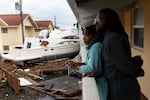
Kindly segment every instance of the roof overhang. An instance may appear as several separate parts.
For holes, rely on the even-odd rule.
[[[17,25],[13,25],[9,26],[1,26],[1,28],[17,28],[19,26]]]
[[[83,25],[88,22],[94,19],[95,17],[96,19],[96,15],[101,8],[112,8],[118,10],[125,10],[134,6],[136,0],[67,0],[69,5],[73,12],[77,20],[80,25]]]

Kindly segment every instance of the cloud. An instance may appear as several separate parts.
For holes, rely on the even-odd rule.
[[[23,4],[22,2],[23,8],[23,13],[25,13],[30,14],[33,19],[38,20],[36,19],[41,20],[50,20],[54,21],[54,16],[56,16],[56,22],[58,26],[71,25],[73,25],[76,21],[76,20],[69,6],[68,5],[66,0],[22,0]],[[15,10],[15,2],[20,1],[18,0],[0,0],[0,14],[5,13],[19,13],[19,12]]]

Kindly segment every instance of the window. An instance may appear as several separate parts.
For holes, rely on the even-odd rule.
[[[3,47],[4,50],[9,50],[9,46],[6,45],[4,46]]]
[[[67,36],[65,37],[61,38],[63,39],[79,39],[79,37],[75,36]]]
[[[7,28],[2,28],[1,31],[3,33],[8,33],[8,32]]]
[[[143,6],[141,7],[135,8],[133,12],[133,33],[132,38],[133,36],[132,41],[133,47],[139,50],[143,50],[144,46],[144,7]]]

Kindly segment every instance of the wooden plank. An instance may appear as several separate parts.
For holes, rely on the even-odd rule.
[[[67,90],[61,89],[51,89],[49,90],[55,91],[66,92],[67,92]]]
[[[95,79],[92,77],[83,77],[82,82],[82,90],[83,88],[82,92],[83,96],[83,100],[100,100],[100,99],[97,87]]]
[[[8,82],[9,86],[17,93],[21,92],[20,91],[20,82],[18,78],[12,73],[1,67],[0,68],[1,70],[5,72]]]
[[[0,80],[1,82],[3,78],[4,79],[5,78],[5,74],[1,69],[0,71]]]
[[[67,69],[66,67],[62,67],[58,66],[58,67],[53,66],[55,67],[44,68],[40,68],[41,73],[52,72],[53,72],[66,71]]]
[[[27,73],[27,75],[40,79],[44,80],[44,78],[37,75],[31,74],[32,73]]]

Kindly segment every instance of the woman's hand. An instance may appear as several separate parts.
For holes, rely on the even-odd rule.
[[[69,60],[64,63],[68,65],[72,68],[74,68],[76,65],[74,61],[70,60]]]
[[[81,63],[72,61],[73,60],[69,60],[64,63],[68,65],[73,69],[78,70],[79,70],[79,69],[81,65],[85,65],[85,63]]]

